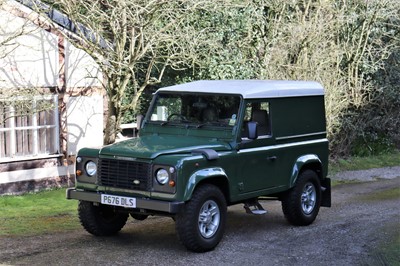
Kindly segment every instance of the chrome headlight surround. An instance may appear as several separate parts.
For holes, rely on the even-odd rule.
[[[88,176],[94,176],[97,172],[97,167],[96,163],[92,161],[88,161],[85,165],[85,170]]]

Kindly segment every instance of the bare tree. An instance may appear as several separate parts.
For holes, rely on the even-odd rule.
[[[90,54],[99,65],[105,78],[103,82],[109,98],[109,116],[105,138],[106,143],[111,143],[124,112],[137,108],[139,98],[148,86],[159,83],[168,69],[183,69],[189,67],[194,71],[183,79],[210,78],[214,79],[241,78],[282,79],[304,79],[320,81],[326,89],[328,133],[336,150],[345,149],[348,145],[365,126],[365,120],[348,120],[348,126],[354,126],[350,134],[350,129],[343,130],[346,115],[351,116],[352,112],[372,103],[374,84],[371,79],[378,69],[383,69],[383,63],[390,54],[399,47],[399,39],[394,30],[398,25],[391,21],[398,16],[399,2],[395,0],[374,1],[280,0],[222,0],[218,1],[204,0],[199,1],[183,0],[176,1],[160,0],[101,0],[87,2],[82,0],[57,0],[52,2],[71,19],[70,33],[64,32],[75,45]]]
[[[113,142],[124,112],[128,110],[135,110],[141,95],[148,86],[160,83],[167,68],[182,69],[196,62],[198,42],[210,41],[201,38],[201,32],[191,31],[191,14],[212,5],[211,1],[197,1],[183,0],[179,1],[159,0],[120,1],[114,0],[91,1],[77,0],[58,0],[53,2],[72,21],[73,35],[66,31],[65,34],[74,45],[90,54],[100,67],[104,76],[103,83],[109,99],[109,111],[105,134],[105,143]]]
[[[6,120],[16,117],[21,117],[48,110],[53,108],[53,105],[42,96],[46,91],[27,84],[13,84],[13,87],[0,87],[0,125],[7,121]],[[8,22],[7,17],[3,17],[2,25],[0,25],[0,59],[3,62],[9,62],[8,58],[12,58],[16,49],[23,49],[27,48],[18,40],[22,37],[34,34],[38,31],[38,27],[27,20],[22,23],[15,23],[14,19],[11,15]],[[4,0],[0,0],[0,8],[1,12],[17,12],[15,8]],[[0,78],[10,75],[2,69]]]
[[[275,79],[316,80],[322,83],[326,90],[326,101],[327,127],[332,151],[337,154],[348,154],[353,142],[369,128],[376,130],[387,130],[400,123],[399,115],[393,115],[392,106],[397,107],[395,99],[399,99],[400,93],[393,88],[385,94],[387,84],[381,84],[378,88],[375,80],[378,69],[383,73],[390,72],[385,60],[390,56],[394,59],[399,58],[393,55],[400,46],[398,13],[400,9],[400,2],[395,0],[350,1],[280,0],[250,0],[229,8],[221,8],[216,12],[207,12],[212,15],[198,21],[214,24],[216,30],[209,32],[209,39],[219,40],[212,50],[205,54],[203,68],[199,72],[201,78],[219,79],[223,78],[240,79],[244,78]],[[386,125],[381,129],[377,125],[377,121]],[[376,118],[376,109],[380,109]],[[386,102],[386,108],[382,103]]]
[[[326,89],[326,97],[328,132],[331,140],[332,150],[338,153],[344,151],[348,152],[348,148],[355,139],[361,135],[374,119],[365,115],[376,105],[374,97],[376,89],[373,79],[373,74],[379,69],[383,69],[383,62],[400,46],[400,42],[395,30],[399,25],[390,24],[398,15],[400,8],[400,2],[393,0],[377,1],[316,1],[312,0],[286,1],[276,1],[259,1],[254,5],[258,7],[259,12],[254,12],[256,29],[251,33],[257,39],[256,47],[258,62],[258,78],[314,80],[320,81]],[[360,112],[364,114],[364,118],[360,119]]]

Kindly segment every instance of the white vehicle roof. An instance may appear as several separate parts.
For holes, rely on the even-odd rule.
[[[273,80],[202,80],[161,88],[156,92],[164,92],[168,91],[173,92],[184,92],[207,93],[230,94],[240,94],[244,99],[265,98],[291,97],[306,96],[311,96],[324,95],[324,89],[320,83],[312,81],[295,81]]]

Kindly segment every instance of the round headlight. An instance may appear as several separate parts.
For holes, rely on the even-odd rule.
[[[156,178],[159,183],[163,185],[166,185],[164,184],[168,183],[169,178],[169,174],[168,174],[167,170],[163,169],[159,169],[156,173]]]
[[[95,175],[97,171],[97,167],[95,163],[92,161],[88,161],[90,162],[87,162],[85,167],[86,173],[90,176],[91,176]]]

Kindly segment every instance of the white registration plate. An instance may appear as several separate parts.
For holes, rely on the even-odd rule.
[[[119,206],[129,208],[136,208],[136,198],[119,196],[103,194],[101,196],[101,203],[104,204],[108,205]]]

